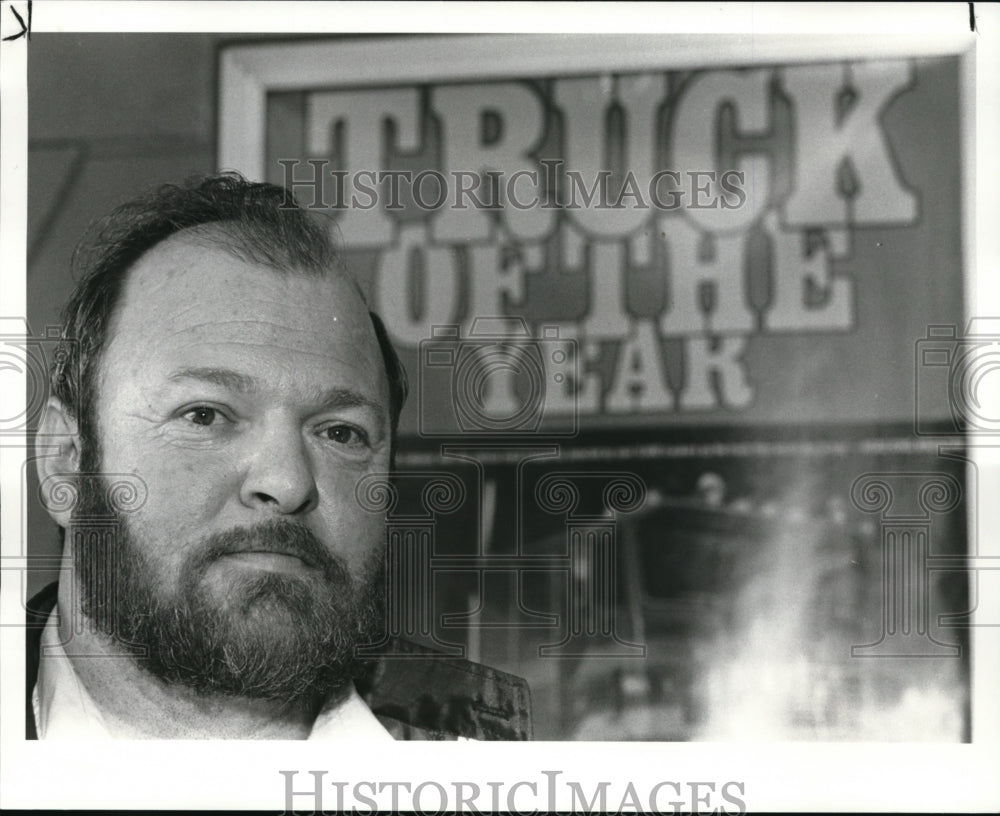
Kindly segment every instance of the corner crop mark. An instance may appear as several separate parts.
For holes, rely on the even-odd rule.
[[[20,26],[20,31],[3,38],[3,41],[12,41],[24,38],[30,41],[32,20],[32,0],[27,0],[27,23],[12,3],[10,10]]]

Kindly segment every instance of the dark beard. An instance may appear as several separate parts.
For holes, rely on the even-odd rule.
[[[356,656],[357,647],[378,641],[384,618],[384,580],[381,560],[376,558],[367,575],[355,581],[343,561],[329,552],[310,530],[295,522],[273,520],[251,528],[237,528],[205,537],[181,565],[177,592],[167,593],[163,588],[174,576],[157,576],[125,515],[116,512],[109,502],[107,481],[101,476],[83,475],[79,485],[79,502],[73,514],[74,564],[84,616],[152,676],[206,694],[220,694],[261,700],[315,703],[346,690],[351,680],[364,672],[365,662]],[[265,550],[299,556],[315,573],[307,576],[251,570],[227,579],[228,597],[219,597],[205,579],[206,569],[230,552]],[[90,520],[107,519],[96,535]],[[81,468],[84,474],[95,474],[99,469]]]

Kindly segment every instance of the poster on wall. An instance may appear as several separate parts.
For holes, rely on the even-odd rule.
[[[696,54],[678,37],[426,37],[231,47],[220,53],[220,167],[283,185],[333,230],[346,268],[360,283],[410,372],[411,396],[402,418],[389,536],[396,581],[426,601],[388,621],[391,630],[527,677],[539,711],[535,736],[548,739],[714,740],[718,739],[968,741],[969,733],[967,477],[964,432],[976,420],[975,381],[983,327],[967,326],[964,298],[959,55],[841,54],[823,58],[773,51],[767,59]],[[449,504],[426,503],[433,484],[453,490]]]

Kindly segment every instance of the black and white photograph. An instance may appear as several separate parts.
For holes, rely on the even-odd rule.
[[[0,463],[3,543],[1,804],[4,808],[496,812],[992,811],[999,807],[1000,519],[1000,315],[997,144],[1000,14],[980,4],[510,4],[75,2],[5,0],[0,7],[2,261]]]

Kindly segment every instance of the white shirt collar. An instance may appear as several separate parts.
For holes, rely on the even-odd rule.
[[[90,739],[105,740],[114,738],[107,726],[96,703],[80,681],[60,640],[58,629],[58,611],[53,609],[42,633],[37,683],[32,694],[32,702],[39,739]],[[342,702],[323,709],[315,721],[308,739],[322,740],[359,739],[392,740],[392,736],[379,721],[352,686],[349,696]]]

